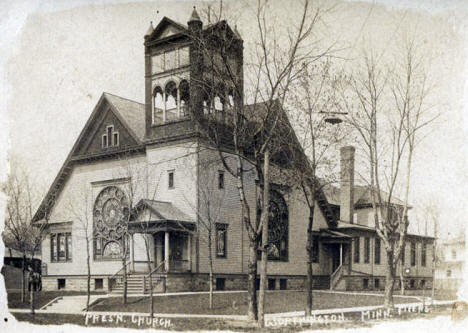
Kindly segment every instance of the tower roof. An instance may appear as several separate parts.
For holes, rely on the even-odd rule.
[[[188,22],[196,21],[200,21],[201,23],[201,20],[196,10],[196,8],[194,5],[193,10],[191,16]]]

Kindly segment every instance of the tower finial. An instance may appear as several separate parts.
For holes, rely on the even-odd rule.
[[[196,6],[193,6],[193,10],[191,16],[189,20],[189,22],[194,21],[200,21],[201,23],[201,20],[196,10]]]
[[[150,21],[150,25],[145,35],[146,36],[147,36],[151,35],[154,30],[153,25],[153,21]]]

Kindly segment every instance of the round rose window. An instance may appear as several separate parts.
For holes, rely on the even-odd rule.
[[[93,218],[95,229],[98,235],[108,240],[118,240],[123,236],[127,229],[127,224],[130,212],[129,207],[129,202],[124,192],[116,186],[110,186],[101,191],[95,201]]]

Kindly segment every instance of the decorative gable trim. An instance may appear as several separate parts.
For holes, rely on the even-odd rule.
[[[129,133],[130,135],[138,144],[134,147],[128,147],[124,149],[116,151],[112,151],[113,155],[120,153],[123,151],[144,150],[144,146],[140,139],[135,134],[133,130],[131,130],[129,126],[110,101],[106,97],[106,93],[103,93],[98,101],[86,123],[79,135],[52,184],[33,217],[32,222],[34,223],[45,219],[54,205],[56,200],[61,192],[72,171],[74,162],[86,158],[93,158],[94,156],[80,155],[76,154],[80,148],[80,144],[84,142],[88,147],[106,116],[104,115],[94,130],[92,135],[87,136],[86,134],[99,115],[105,103],[109,105],[105,113],[111,111]],[[108,151],[94,155],[99,158],[110,153]]]
[[[153,41],[157,39],[164,39],[169,38],[175,36],[179,34],[185,34],[188,30],[188,28],[181,24],[172,20],[167,17],[164,17],[159,23],[153,31],[148,37],[148,41]],[[173,34],[159,38],[159,37],[164,31],[169,26],[175,29],[177,32]]]

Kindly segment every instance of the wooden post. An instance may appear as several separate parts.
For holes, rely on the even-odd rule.
[[[342,243],[340,243],[340,266],[342,266],[343,256],[343,252]]]
[[[187,251],[188,261],[188,270],[191,271],[191,265],[192,261],[191,254],[191,237],[192,237],[190,233],[188,235],[187,245],[188,247]]]
[[[164,89],[163,94],[163,119],[163,123],[167,122],[166,121],[166,93]]]
[[[165,245],[164,243],[165,249],[164,257],[165,263],[165,271],[168,272],[169,272],[169,267],[170,269],[169,262],[169,231],[165,231]]]

